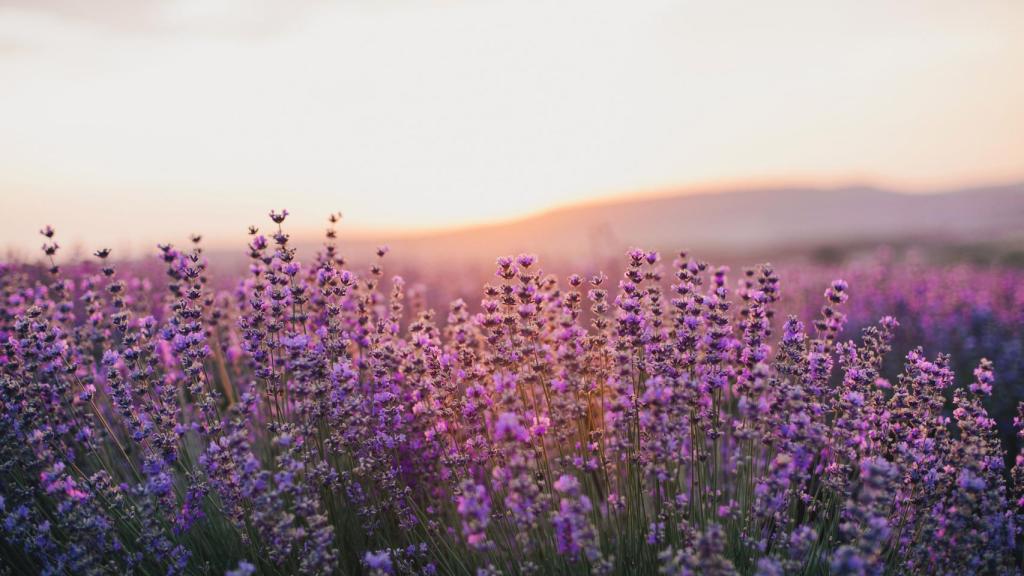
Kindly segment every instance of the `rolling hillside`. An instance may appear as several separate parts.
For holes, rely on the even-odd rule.
[[[386,241],[400,257],[428,261],[440,258],[451,262],[489,262],[498,254],[533,250],[547,258],[575,260],[617,254],[632,245],[669,249],[683,247],[715,254],[756,254],[783,251],[804,251],[824,246],[833,247],[909,243],[936,245],[983,243],[1024,244],[1024,183],[1005,186],[969,189],[930,194],[906,194],[869,187],[851,187],[835,189],[792,188],[756,189],[680,195],[599,203],[562,208],[506,223],[433,233],[352,237],[342,235],[346,253],[356,255],[370,251],[371,247]]]

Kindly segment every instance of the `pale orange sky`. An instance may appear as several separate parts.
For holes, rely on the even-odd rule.
[[[869,182],[918,190],[1024,179],[1024,1],[638,2],[441,1],[257,2],[199,0],[153,3],[134,0],[0,0],[0,246],[36,250],[42,224],[57,226],[65,244],[134,246],[184,238],[190,231],[242,242],[246,224],[263,222],[270,207],[288,207],[295,228],[320,228],[327,213],[342,209],[351,227],[405,229],[451,226],[519,216],[554,206],[624,193],[736,181]]]

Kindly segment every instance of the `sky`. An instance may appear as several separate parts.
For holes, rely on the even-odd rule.
[[[248,223],[266,223],[269,208],[289,208],[293,230],[321,229],[328,213],[340,210],[352,230],[423,230],[496,221],[599,198],[768,182],[796,182],[826,185],[868,182],[912,191],[1024,180],[1024,1],[887,1],[860,0],[755,2],[411,0],[346,1],[114,0],[0,0],[0,247],[37,250],[43,224],[54,224],[65,245],[135,249],[201,232],[216,242],[241,243]]]

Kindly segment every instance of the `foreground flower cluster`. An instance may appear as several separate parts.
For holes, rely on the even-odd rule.
[[[979,363],[968,386],[955,389],[949,357],[907,353],[902,373],[887,379],[882,368],[899,323],[884,316],[854,341],[842,341],[849,287],[842,280],[830,283],[815,319],[775,318],[781,283],[770,265],[743,272],[737,280],[684,254],[666,264],[657,253],[632,250],[621,279],[547,276],[533,256],[502,257],[478,307],[456,300],[440,318],[398,277],[385,281],[382,258],[363,273],[348,269],[335,247],[333,227],[314,262],[300,265],[283,227],[288,212],[271,212],[270,235],[251,228],[249,273],[232,292],[213,293],[197,236],[191,248],[159,247],[168,280],[165,291],[144,278],[122,278],[101,249],[96,270],[61,271],[53,230],[43,229],[51,270],[41,279],[14,265],[0,269],[0,553],[9,573],[264,574],[1016,574],[1024,480],[1024,455],[1011,470],[984,401],[996,385],[990,361]]]

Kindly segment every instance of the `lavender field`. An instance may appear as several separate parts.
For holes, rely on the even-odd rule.
[[[1024,453],[1019,454],[1017,404],[1024,399],[1024,272],[1012,268],[969,265],[941,266],[883,258],[845,265],[793,264],[730,270],[703,262],[697,254],[629,250],[616,274],[551,276],[535,255],[501,256],[478,298],[436,305],[430,294],[446,287],[407,283],[390,271],[386,247],[367,267],[347,264],[335,235],[336,215],[317,255],[300,263],[288,233],[288,212],[271,212],[269,221],[249,230],[247,273],[215,280],[198,236],[181,246],[161,245],[146,264],[119,260],[105,248],[85,262],[63,258],[59,233],[44,227],[44,260],[11,261],[0,267],[0,574],[459,574],[715,574],[1019,574],[1024,506]]]
[[[1024,0],[782,1],[606,0],[0,0],[0,576],[1024,576]]]

